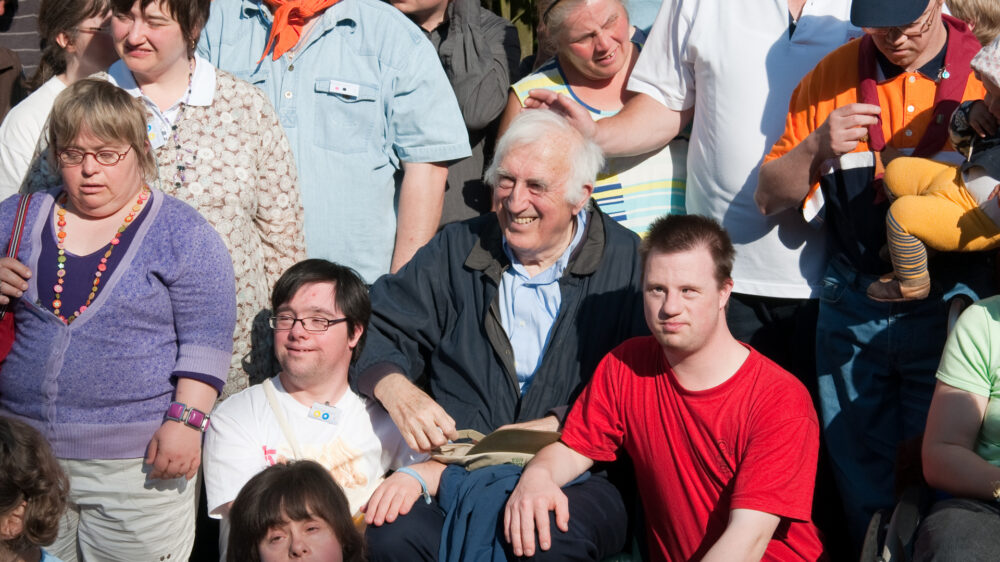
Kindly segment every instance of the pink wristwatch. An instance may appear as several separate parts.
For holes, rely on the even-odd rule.
[[[201,432],[205,431],[209,425],[210,415],[202,411],[179,402],[173,401],[168,407],[165,418],[169,420],[177,421]]]

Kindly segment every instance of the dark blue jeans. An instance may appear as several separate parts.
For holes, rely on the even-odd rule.
[[[949,299],[958,294],[966,294],[977,300],[977,294],[969,286],[989,290],[989,270],[985,267],[944,267],[945,262],[931,267],[932,273],[939,273],[929,298],[901,303],[879,303],[867,297],[866,288],[878,276],[859,274],[843,260],[835,258],[827,269],[817,325],[817,370],[824,435],[853,541],[860,544],[868,523],[875,511],[895,505],[895,463],[899,443],[922,434],[935,382],[935,374],[945,341]],[[964,258],[953,263],[969,265]]]
[[[568,561],[601,560],[620,551],[624,545],[627,525],[627,513],[619,492],[605,477],[594,475],[583,483],[563,489],[569,500],[570,524],[568,533],[561,533],[555,526],[554,516],[550,513],[550,527],[552,531],[552,547],[546,552],[537,551],[534,560]],[[392,523],[378,527],[368,526],[365,535],[369,558],[372,562],[395,561],[437,561],[445,514],[435,501],[428,505],[419,498],[409,513]],[[501,511],[497,531],[502,539],[503,514]],[[508,558],[513,559],[513,555],[508,551]]]

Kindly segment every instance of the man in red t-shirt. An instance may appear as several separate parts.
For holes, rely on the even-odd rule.
[[[627,340],[604,358],[566,420],[561,441],[542,449],[526,468],[505,509],[504,531],[516,555],[532,556],[538,547],[546,551],[550,543],[550,510],[559,529],[566,532],[569,524],[567,500],[560,488],[591,467],[595,461],[612,461],[623,448],[633,461],[646,516],[650,555],[662,560],[817,560],[825,557],[818,533],[809,519],[818,450],[818,422],[807,391],[793,376],[732,336],[726,323],[725,308],[734,285],[730,275],[735,252],[727,234],[716,222],[700,216],[668,216],[654,223],[640,249],[644,266],[643,288],[645,317],[653,336]]]

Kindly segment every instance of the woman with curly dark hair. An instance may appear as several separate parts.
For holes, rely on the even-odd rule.
[[[6,418],[0,417],[0,560],[53,562],[59,560],[46,553],[41,547],[52,543],[57,536],[59,521],[66,506],[69,485],[67,478],[54,456],[49,445],[40,433],[25,423]]]
[[[242,489],[233,503],[227,557],[228,562],[271,562],[302,558],[328,561],[361,562],[365,560],[362,536],[353,524],[346,496],[327,471],[316,462],[304,460],[271,466],[254,476]]]

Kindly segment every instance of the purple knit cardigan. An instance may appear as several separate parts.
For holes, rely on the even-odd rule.
[[[34,275],[25,294],[15,305],[16,334],[13,349],[0,368],[0,414],[21,419],[42,432],[51,444],[57,457],[71,459],[141,458],[174,393],[173,371],[200,372],[225,381],[230,361],[235,320],[235,283],[231,260],[220,236],[191,206],[157,191],[152,191],[146,215],[120,263],[104,283],[92,305],[68,327],[39,302],[50,294],[49,288],[39,288]],[[33,271],[55,264],[38,263],[42,236],[55,236],[45,226],[59,189],[33,194],[18,258]],[[0,202],[0,243],[6,248],[18,201],[18,195]]]

